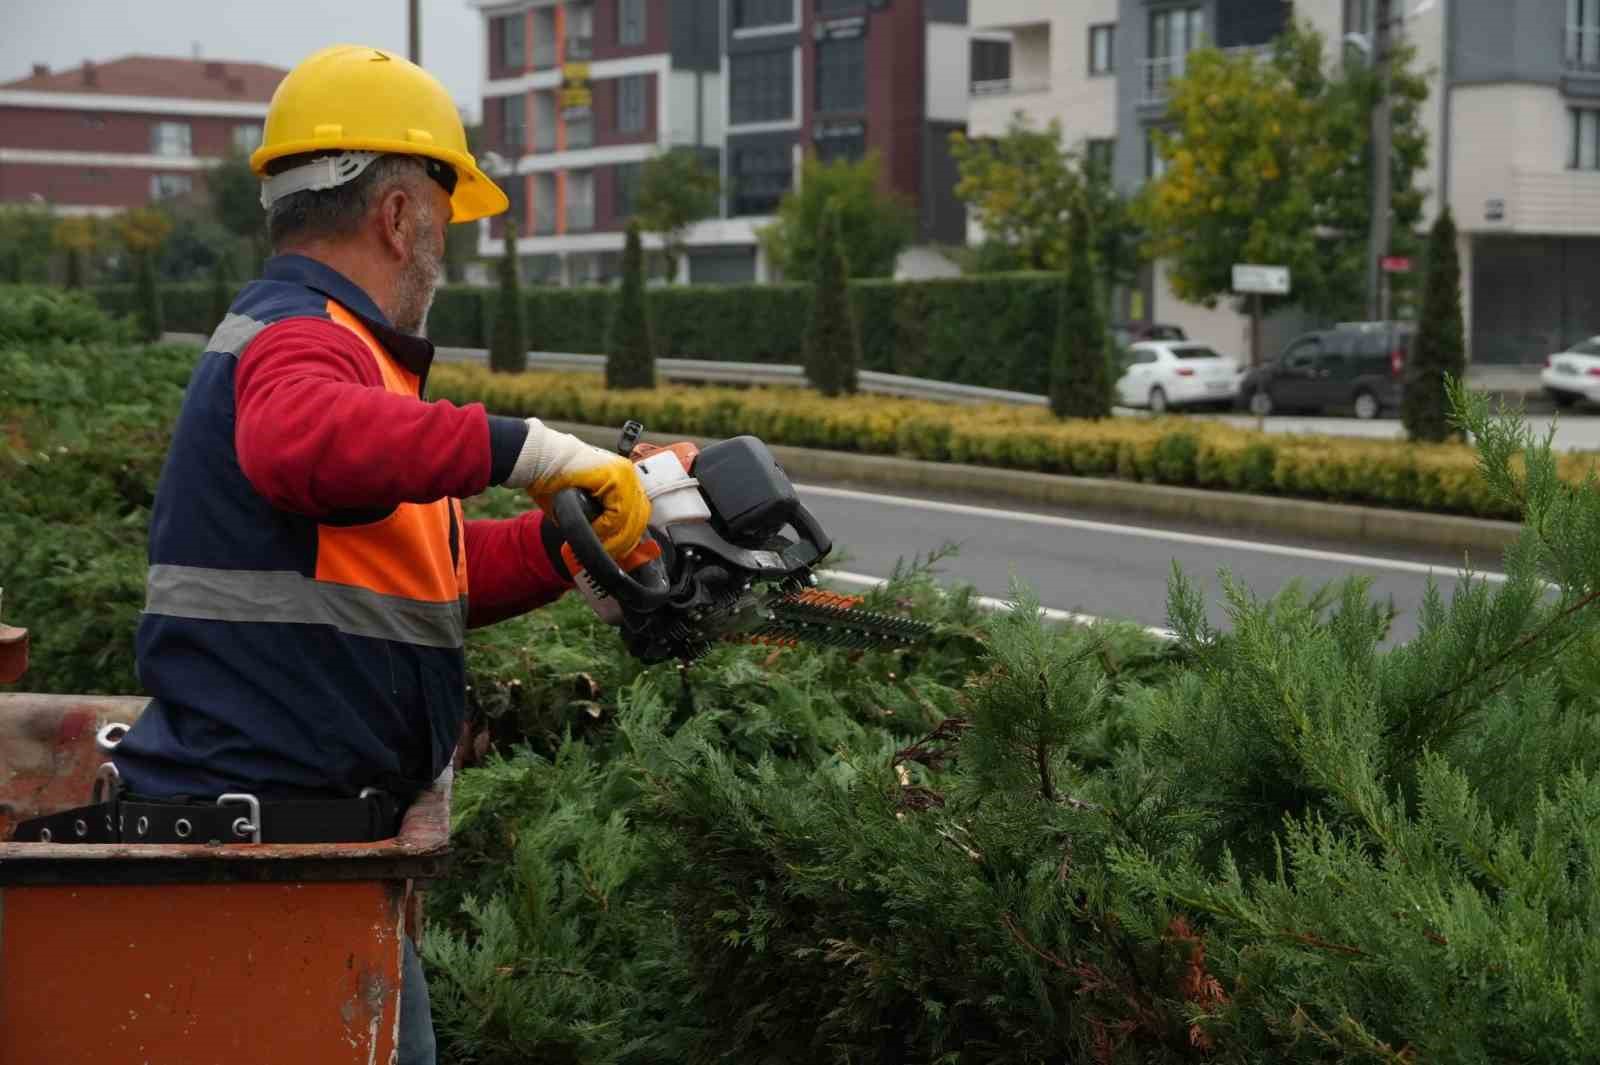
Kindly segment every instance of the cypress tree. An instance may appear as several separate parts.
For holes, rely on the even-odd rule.
[[[146,342],[156,342],[164,332],[164,317],[160,290],[157,282],[154,259],[156,254],[155,250],[142,250],[135,253],[136,283],[136,323],[139,339]]]
[[[1420,325],[1405,373],[1405,388],[1402,403],[1402,420],[1410,439],[1418,441],[1442,441],[1452,436],[1445,377],[1461,378],[1465,371],[1463,314],[1460,290],[1460,265],[1457,250],[1457,231],[1448,207],[1441,212],[1430,232]]]
[[[69,289],[81,289],[85,282],[85,265],[83,251],[78,248],[74,247],[68,249],[66,255],[66,263],[65,286]]]
[[[645,289],[643,257],[639,226],[635,220],[629,223],[623,257],[621,286],[615,304],[608,337],[605,377],[607,389],[655,388],[655,351]]]
[[[527,323],[516,259],[516,235],[520,230],[519,221],[514,212],[508,212],[504,224],[506,228],[505,253],[499,265],[498,309],[495,317],[489,352],[490,369],[494,372],[520,373],[527,370]]]
[[[1106,330],[1092,254],[1092,230],[1086,212],[1079,206],[1071,211],[1067,270],[1063,279],[1057,332],[1050,365],[1050,407],[1058,417],[1103,418],[1111,413],[1112,381]]]
[[[808,379],[825,397],[856,392],[858,367],[861,361],[859,333],[848,291],[848,265],[844,255],[839,208],[831,203],[823,215],[817,244],[819,269],[805,343],[805,366]]]
[[[209,294],[210,300],[209,315],[213,328],[222,322],[228,311],[232,300],[232,293],[229,278],[228,257],[224,254],[219,254],[213,269]]]

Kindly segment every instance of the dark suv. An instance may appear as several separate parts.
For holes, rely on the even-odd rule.
[[[1384,410],[1398,409],[1402,397],[1404,368],[1416,334],[1413,322],[1363,322],[1341,324],[1334,328],[1303,335],[1288,345],[1280,357],[1246,374],[1240,384],[1239,403],[1258,416],[1283,411],[1321,412],[1329,408],[1349,408],[1361,419],[1377,418]]]

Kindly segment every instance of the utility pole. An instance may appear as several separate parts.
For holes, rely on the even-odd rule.
[[[413,63],[421,65],[421,53],[420,0],[408,0],[408,58]]]
[[[1376,0],[1373,40],[1373,61],[1378,80],[1378,98],[1372,114],[1372,151],[1374,163],[1374,199],[1371,220],[1369,253],[1367,259],[1367,311],[1369,320],[1378,320],[1383,312],[1382,288],[1385,281],[1380,260],[1389,253],[1391,236],[1392,166],[1391,73],[1391,49],[1392,0]]]

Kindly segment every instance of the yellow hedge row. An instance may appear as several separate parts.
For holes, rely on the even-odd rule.
[[[771,443],[1077,475],[1514,519],[1490,498],[1477,470],[1475,452],[1463,445],[1421,445],[1389,441],[1271,435],[1215,423],[1180,419],[1116,419],[1100,422],[1059,422],[1043,409],[998,405],[968,406],[871,396],[825,399],[807,390],[667,387],[643,391],[606,392],[598,375],[585,373],[497,375],[482,367],[437,365],[430,378],[431,394],[460,403],[481,402],[495,413],[616,426],[633,417],[652,430],[715,438],[750,433]],[[1563,475],[1580,481],[1593,463],[1593,456],[1562,457]]]

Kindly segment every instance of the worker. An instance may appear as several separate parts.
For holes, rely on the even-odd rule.
[[[126,796],[170,803],[174,818],[150,823],[145,841],[182,842],[172,826],[232,794],[256,798],[260,842],[328,842],[392,837],[406,803],[447,768],[464,721],[464,630],[518,615],[559,597],[570,585],[556,524],[534,508],[509,521],[464,521],[460,501],[497,484],[527,490],[542,507],[562,488],[583,488],[604,508],[594,527],[610,555],[622,559],[640,542],[650,507],[630,461],[542,424],[424,398],[434,347],[419,335],[441,272],[447,223],[468,223],[505,211],[508,200],[468,154],[462,122],[444,86],[418,66],[379,48],[340,46],[317,52],[290,72],[275,92],[251,167],[260,178],[273,256],[237,297],[192,375],[153,504],[146,606],[135,638],[138,676],[153,699],[113,754]],[[415,946],[406,938],[400,1013],[400,1065],[433,1061],[433,1031]]]

